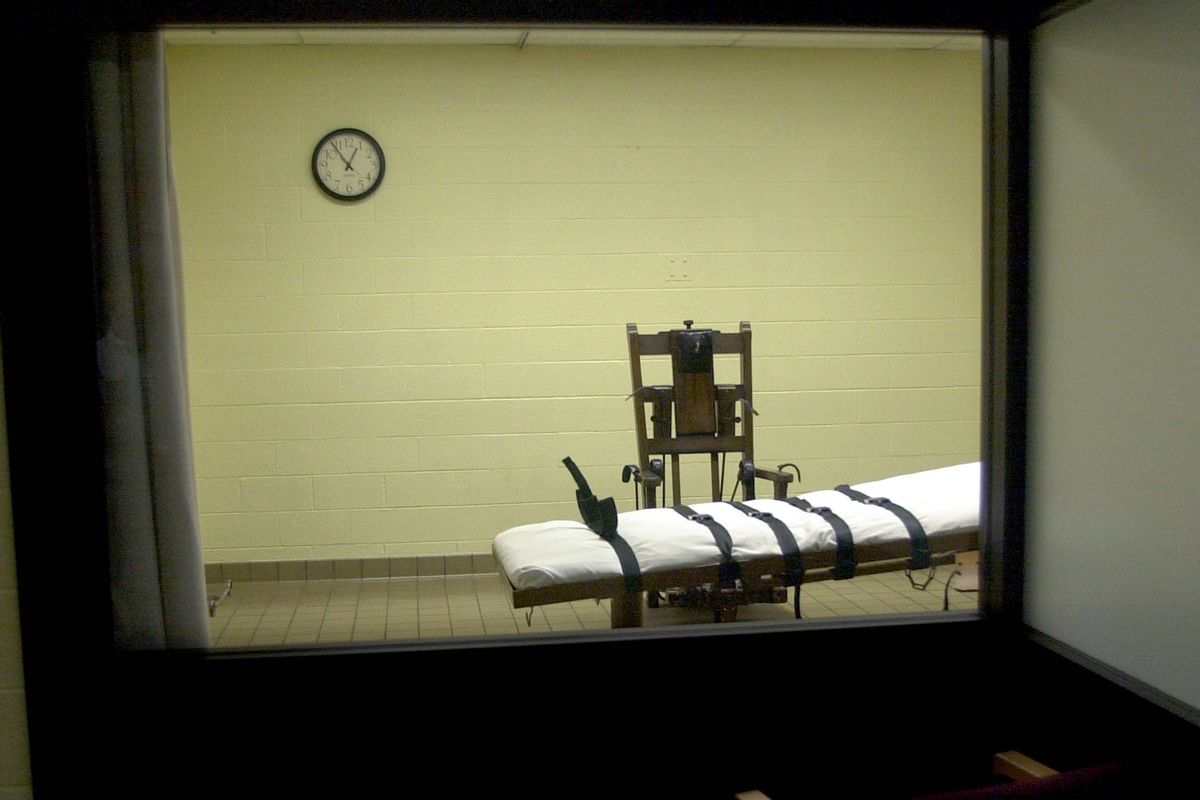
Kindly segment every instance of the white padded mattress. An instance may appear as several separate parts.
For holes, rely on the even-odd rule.
[[[578,520],[557,520],[514,527],[495,536],[493,554],[514,588],[519,590],[622,577],[620,565],[613,547]],[[911,511],[930,537],[976,530],[979,524],[980,463],[974,462],[853,485],[854,489],[873,497],[884,497]],[[620,513],[617,533],[630,544],[643,573],[711,565],[721,562],[721,554],[707,526],[688,520],[671,508],[653,508]],[[855,501],[832,488],[797,495],[815,506],[827,506],[846,521],[857,546],[909,540],[908,533],[898,518],[888,510]],[[733,561],[781,555],[776,537],[766,523],[751,518],[727,503],[705,502],[690,505],[698,514],[708,514],[728,530],[733,543]],[[783,521],[793,533],[802,552],[817,552],[837,549],[833,528],[819,516],[800,510],[782,501],[762,499],[745,503]]]

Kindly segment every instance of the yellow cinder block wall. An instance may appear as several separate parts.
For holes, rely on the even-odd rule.
[[[979,52],[635,47],[175,46],[168,47],[170,119],[183,239],[192,413],[205,558],[220,562],[486,552],[495,533],[520,523],[575,516],[572,483],[559,461],[569,454],[584,468],[597,492],[632,506],[632,488],[619,482],[620,465],[636,460],[624,324],[655,332],[684,321],[731,331],[744,319],[754,328],[758,463],[797,462],[809,490],[976,459],[979,441],[981,217],[981,64]],[[379,139],[388,163],[383,185],[366,201],[340,204],[318,191],[310,172],[311,151],[323,134],[338,127],[361,127]],[[707,492],[707,463],[688,465],[687,485]]]

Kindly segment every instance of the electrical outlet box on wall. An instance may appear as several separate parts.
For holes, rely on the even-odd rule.
[[[665,258],[665,278],[667,282],[690,282],[693,280],[691,266],[689,263],[689,257],[684,255],[667,255]]]

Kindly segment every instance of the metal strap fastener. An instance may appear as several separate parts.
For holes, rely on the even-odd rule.
[[[873,497],[845,485],[839,485],[836,490],[856,501],[885,509],[897,517],[905,527],[911,542],[912,554],[905,572],[914,588],[924,590],[932,579],[936,567],[932,561],[932,555],[925,530],[917,518],[909,510],[885,497]],[[929,569],[928,578],[922,583],[917,583],[912,577],[912,571]]]
[[[728,530],[714,519],[711,515],[700,514],[688,506],[682,505],[673,507],[675,511],[690,521],[704,525],[710,532],[722,556],[722,562],[718,569],[719,581],[720,585],[724,587],[732,586],[736,580],[740,579],[741,573],[740,564],[733,561],[733,543]]]
[[[821,516],[834,530],[837,547],[832,575],[835,580],[843,580],[853,578],[856,572],[857,566],[853,537],[849,527],[845,521],[828,507],[820,506],[814,506],[807,501],[799,498],[788,498],[786,502],[801,510]]]
[[[768,512],[763,512],[737,501],[728,501],[730,505],[752,518],[760,520],[769,526],[775,536],[786,564],[786,577],[788,585],[798,585],[802,583],[805,571],[799,546],[794,535],[784,522]]]
[[[797,619],[801,618],[800,607],[800,588],[804,579],[805,570],[800,549],[794,535],[784,522],[768,512],[763,512],[737,501],[729,501],[730,505],[752,518],[760,520],[769,526],[774,533],[785,562],[784,584],[794,587],[794,614]]]

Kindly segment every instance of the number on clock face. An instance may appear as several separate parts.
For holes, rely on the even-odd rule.
[[[338,199],[347,200],[361,199],[369,195],[379,186],[385,172],[385,162],[382,150],[374,138],[359,129],[340,129],[325,136],[318,144],[314,152],[312,166],[313,174],[318,184],[327,194]]]

